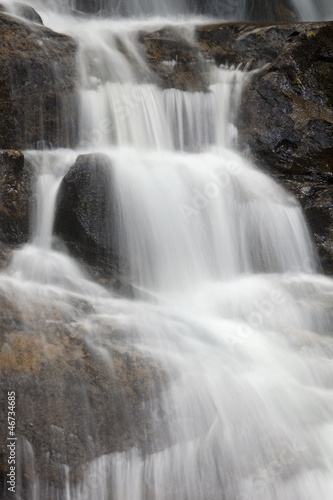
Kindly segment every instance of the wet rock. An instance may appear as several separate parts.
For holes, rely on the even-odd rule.
[[[88,154],[79,156],[64,178],[60,187],[57,204],[54,228],[55,234],[61,237],[72,254],[86,265],[91,274],[97,279],[102,278],[107,282],[119,276],[120,272],[124,274],[125,261],[121,255],[118,240],[118,209],[116,200],[112,193],[112,166],[109,158],[102,154]]]
[[[12,150],[0,150],[0,240],[3,244],[15,245],[27,242],[29,237],[30,215],[33,199],[32,179],[33,175],[28,165],[25,165],[23,152]],[[5,261],[8,250],[4,254]]]
[[[24,18],[32,22],[43,25],[43,23],[42,19],[35,9],[28,5],[23,4],[25,3],[14,2],[15,14]]]
[[[65,310],[50,304],[45,308],[40,308],[37,302],[17,305],[0,293],[0,404],[6,409],[7,391],[16,391],[16,409],[17,465],[23,467],[23,457],[28,445],[33,451],[33,456],[28,460],[25,454],[25,468],[21,471],[23,487],[21,500],[31,500],[30,489],[37,473],[41,481],[41,499],[54,498],[49,491],[64,487],[66,467],[70,467],[70,477],[72,484],[82,479],[91,460],[103,454],[125,451],[135,446],[149,453],[152,418],[145,409],[152,398],[157,398],[166,383],[166,373],[163,367],[133,347],[134,332],[125,332],[116,322],[112,325],[91,319],[91,329],[85,327],[85,316],[92,307],[83,300],[65,306]],[[7,412],[1,411],[0,419],[0,492],[5,483],[7,470]],[[67,317],[68,310],[72,313]]]
[[[92,14],[98,13],[101,10],[103,2],[100,0],[76,0],[75,3],[75,9],[81,12]]]
[[[267,66],[255,75],[245,91],[239,115],[240,142],[244,147],[248,146],[256,163],[276,177],[283,184],[293,191],[303,204],[308,223],[320,254],[323,267],[326,272],[332,273],[333,265],[331,185],[333,178],[333,23],[312,23],[293,25],[294,30],[281,47],[280,54]],[[300,190],[300,183],[305,188]]]
[[[198,26],[196,29],[196,38],[201,52],[206,59],[214,61],[218,66],[223,65],[227,66],[238,65],[249,68],[262,68],[265,63],[269,63],[276,59],[284,47],[289,44],[295,33],[296,25],[292,24],[288,24],[274,25],[262,23],[241,22],[235,23],[233,22]]]
[[[300,176],[287,176],[275,175],[276,179],[282,184],[298,198],[303,208],[306,219],[315,244],[317,248],[323,271],[327,274],[333,275],[333,186],[323,180],[310,180]]]
[[[249,145],[256,160],[262,165],[274,172],[287,172],[291,175],[315,175],[331,177],[333,173],[332,157],[333,147],[333,85],[332,81],[333,47],[333,23],[314,23],[306,25],[297,25],[292,37],[275,60],[253,78],[244,93],[239,122],[239,128],[243,144]]]
[[[156,78],[156,82],[163,88],[176,88],[181,90],[194,92],[208,90],[209,76],[207,72],[207,68],[198,47],[192,41],[181,34],[180,31],[172,28],[164,28],[152,33],[142,33],[139,38],[139,42],[142,43],[145,49],[146,59],[148,64]]]
[[[230,23],[224,23],[200,25],[195,28],[194,39],[190,33],[185,33],[173,28],[166,28],[150,33],[140,33],[139,42],[143,44],[147,62],[156,78],[157,83],[163,88],[176,88],[181,90],[200,91],[207,92],[211,83],[210,67],[209,63],[230,66],[240,65],[249,68],[262,68],[263,65],[276,59],[280,53],[282,47],[288,44],[295,31],[295,25],[286,24],[282,25],[261,24],[248,22],[234,22]]]
[[[230,2],[224,2],[205,0],[191,0],[190,4],[198,13],[207,14],[221,18],[237,20],[243,20],[245,19],[254,21],[287,22],[295,20],[296,16],[295,11],[290,1],[286,0],[270,0],[268,3],[267,0],[257,0],[254,2],[250,0],[242,0]]]
[[[31,149],[43,144],[55,146],[63,146],[76,145],[76,134],[74,124],[76,120],[76,99],[75,95],[76,67],[75,61],[76,49],[76,44],[70,37],[57,33],[36,24],[21,22],[17,19],[5,14],[0,14],[0,106],[2,118],[0,125],[0,148]]]

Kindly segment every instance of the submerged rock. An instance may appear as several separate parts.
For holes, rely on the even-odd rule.
[[[73,484],[84,476],[85,470],[91,460],[100,455],[127,450],[134,446],[146,452],[150,451],[151,442],[149,438],[153,422],[148,410],[150,399],[156,398],[167,382],[165,369],[133,346],[135,332],[122,330],[116,322],[107,324],[92,318],[87,328],[84,315],[95,312],[87,301],[74,299],[63,308],[59,307],[57,298],[42,309],[37,302],[26,300],[19,304],[0,293],[0,403],[3,409],[7,407],[7,392],[16,391],[16,401],[17,473],[21,475],[22,500],[32,500],[31,489],[37,474],[42,484],[43,499],[53,498],[49,490],[65,489],[66,467],[70,469],[70,479]],[[1,411],[0,416],[0,489],[5,494],[6,475],[8,471],[7,428],[7,412]]]
[[[35,148],[42,144],[57,146],[67,146],[76,144],[76,134],[74,126],[76,119],[76,98],[75,94],[76,78],[76,44],[70,37],[57,33],[36,24],[27,23],[5,14],[0,14],[0,39],[1,43],[0,60],[0,105],[2,113],[2,119],[0,123],[0,148],[28,149]]]
[[[0,150],[0,241],[4,244],[16,245],[24,243],[28,241],[29,233],[31,207],[33,200],[32,177],[29,167],[25,165],[23,152],[12,150]]]

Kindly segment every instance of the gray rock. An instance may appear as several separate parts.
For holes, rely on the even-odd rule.
[[[42,19],[35,9],[30,6],[23,3],[15,2],[14,5],[15,8],[15,12],[17,15],[22,17],[29,21],[39,24],[43,25],[43,23]]]

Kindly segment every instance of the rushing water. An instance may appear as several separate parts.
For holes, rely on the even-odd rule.
[[[279,3],[294,9],[298,18],[304,21],[329,20],[333,18],[333,5],[331,0],[275,0],[258,1],[253,0],[30,0],[24,3],[32,4],[36,9],[45,16],[50,11],[53,18],[55,12],[64,13],[73,13],[81,15],[88,13],[95,15],[102,16],[122,17],[123,16],[134,17],[182,15],[187,17],[192,14],[211,16],[232,20],[244,20],[256,18],[260,20],[269,21],[280,20],[275,18],[279,9]],[[3,0],[13,12],[17,11],[17,7],[7,0]]]
[[[34,450],[28,440],[22,444],[24,468],[29,463],[31,481],[19,483],[17,498],[64,500],[331,500],[333,495],[333,345],[331,308],[333,296],[333,281],[318,274],[318,265],[300,208],[293,198],[236,152],[237,131],[233,123],[242,90],[251,75],[238,69],[211,68],[211,93],[188,93],[177,90],[162,90],[148,80],[140,83],[136,70],[150,74],[135,41],[138,30],[157,30],[164,21],[94,19],[73,17],[67,12],[50,12],[56,1],[42,4],[29,2],[39,8],[46,24],[75,37],[79,44],[80,147],[76,150],[35,151],[25,153],[38,172],[36,213],[31,242],[15,254],[9,271],[1,276],[0,289],[26,313],[32,305],[46,311],[54,302],[69,320],[69,327],[80,327],[90,344],[100,351],[108,340],[99,333],[98,321],[137,331],[136,347],[166,367],[171,379],[162,398],[163,412],[171,417],[163,430],[165,446],[153,443],[149,454],[138,448],[95,458],[79,485],[70,483],[70,471],[64,468],[63,486],[56,492],[41,483],[34,468]],[[113,186],[119,205],[120,244],[128,257],[133,285],[148,292],[146,300],[134,301],[117,298],[87,278],[78,264],[64,252],[55,250],[52,233],[56,196],[61,180],[80,152],[102,151],[111,158]],[[94,313],[71,316],[74,297],[89,301]],[[172,21],[186,39],[191,40],[194,21]],[[135,3],[137,11],[154,6],[159,14],[160,2]],[[58,7],[74,8],[74,2],[58,2]],[[133,63],[119,48],[119,39]]]

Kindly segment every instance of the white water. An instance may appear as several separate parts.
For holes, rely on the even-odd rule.
[[[91,12],[96,15],[116,17],[128,16],[134,18],[140,17],[167,16],[188,16],[195,13],[202,13],[206,15],[231,20],[246,20],[255,6],[255,0],[136,0],[83,0],[28,0],[24,3],[34,6],[42,16],[48,26],[55,13],[66,14],[72,12],[85,17],[87,9],[81,4],[92,5]],[[290,4],[294,9],[300,20],[309,21],[333,20],[333,4],[331,0],[290,0]],[[274,19],[269,19],[270,3],[276,4],[279,0],[266,0],[266,2],[261,2],[260,11],[263,19],[274,21]],[[6,4],[11,12],[16,13],[18,8],[9,0],[3,0],[2,4]]]
[[[0,277],[0,290],[24,312],[38,306],[46,315],[52,303],[68,318],[69,329],[81,328],[91,346],[100,351],[108,340],[99,334],[98,323],[113,324],[136,333],[135,346],[166,366],[171,381],[163,396],[164,411],[169,417],[167,428],[160,430],[170,445],[161,448],[153,442],[153,454],[135,449],[96,458],[80,485],[71,484],[65,469],[63,490],[52,494],[33,473],[29,500],[259,500],[331,500],[333,495],[333,395],[332,280],[317,274],[317,262],[299,206],[284,190],[234,151],[238,136],[233,121],[241,92],[250,75],[236,69],[212,69],[210,94],[190,94],[175,90],[162,91],[149,80],[149,73],[134,40],[139,29],[153,30],[163,25],[162,21],[82,20],[50,13],[46,19],[56,30],[72,34],[79,42],[81,120],[80,127],[81,142],[79,151],[28,152],[40,175],[38,183],[38,205],[31,244],[16,252],[9,272]],[[61,178],[80,152],[104,151],[111,159],[115,189],[120,206],[120,241],[129,258],[133,283],[149,292],[154,299],[138,302],[116,298],[88,279],[72,258],[53,249],[52,231],[56,194]],[[149,81],[141,84],[133,68],[116,43],[119,38]],[[86,299],[94,307],[91,315],[72,313],[74,298]],[[34,453],[29,443],[24,444],[24,460],[31,461]],[[177,20],[183,35],[190,39],[192,21],[184,26]],[[17,498],[29,494],[19,490]]]

